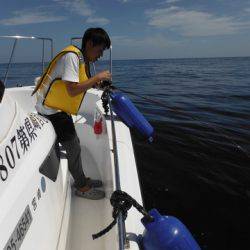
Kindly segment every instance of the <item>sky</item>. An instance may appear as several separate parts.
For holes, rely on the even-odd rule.
[[[0,35],[17,35],[51,37],[55,44],[55,54],[70,43],[70,38],[76,36],[82,36],[85,30],[90,27],[103,27],[111,37],[113,48],[113,59],[177,58],[250,56],[250,0],[244,0],[117,0],[16,0],[1,0],[0,19]],[[20,61],[39,61],[41,57],[41,41],[18,41],[16,57]],[[0,39],[0,62],[7,61],[13,41]]]

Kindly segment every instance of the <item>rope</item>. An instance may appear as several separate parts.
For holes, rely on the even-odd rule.
[[[93,240],[94,240],[104,235],[110,231],[116,224],[117,222],[117,218],[113,220],[110,224],[111,225],[109,225],[104,229],[98,233],[92,235]]]
[[[96,239],[102,236],[107,233],[116,225],[118,216],[121,212],[123,223],[126,219],[128,210],[133,206],[141,213],[144,215],[144,219],[149,222],[151,222],[154,220],[152,216],[150,216],[142,206],[134,199],[128,194],[126,192],[119,190],[117,190],[112,193],[110,200],[110,202],[113,208],[112,216],[114,220],[104,229],[99,232],[100,233],[94,234],[92,235],[93,239]]]

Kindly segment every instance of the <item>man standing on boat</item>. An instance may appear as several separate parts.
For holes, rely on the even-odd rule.
[[[108,34],[101,28],[89,28],[84,34],[82,41],[82,48],[80,49],[72,45],[67,47],[56,56],[50,63],[48,67],[38,83],[33,93],[38,92],[38,97],[36,107],[38,113],[49,119],[52,123],[55,129],[57,135],[57,139],[66,150],[68,162],[69,170],[75,181],[76,194],[82,197],[90,199],[100,199],[105,196],[104,192],[94,188],[103,186],[101,180],[93,180],[85,176],[82,167],[80,140],[77,136],[71,114],[77,114],[83,99],[86,91],[96,85],[99,85],[102,80],[111,80],[111,75],[109,71],[104,71],[97,74],[92,77],[90,76],[89,63],[96,61],[102,56],[105,49],[109,49],[111,43]]]

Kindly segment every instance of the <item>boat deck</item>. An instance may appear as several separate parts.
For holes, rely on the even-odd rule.
[[[104,212],[102,208],[105,206],[105,200],[100,200],[96,201],[86,200],[80,197],[73,195],[71,203],[71,218],[72,222],[71,227],[70,238],[69,249],[74,250],[83,250],[104,249],[105,243],[103,237],[96,240],[92,240],[92,234],[98,232],[104,228],[103,217],[104,219]]]
[[[102,238],[98,239],[94,241],[92,238],[92,234],[98,232],[104,228],[104,223],[103,219],[105,215],[104,212],[105,203],[110,202],[107,198],[100,200],[95,201],[82,198],[77,196],[72,193],[71,206],[71,221],[70,242],[69,249],[76,250],[104,249],[104,239]],[[83,164],[84,171],[87,176],[91,176],[91,178],[96,178],[100,179],[100,175],[94,161],[92,156],[88,150],[84,146],[81,153]]]
[[[92,234],[97,233],[102,230],[113,220],[112,215],[112,209],[109,198],[110,194],[106,192],[106,196],[104,199],[95,201],[82,198],[75,195],[72,188],[71,201],[71,212],[69,240],[68,245],[68,249],[73,250],[85,250],[114,249],[114,242],[112,243],[112,247],[107,246],[107,242],[115,236],[114,230],[118,230],[114,227],[110,233],[102,237],[95,240],[92,239]],[[105,191],[111,189],[107,186],[112,186],[112,183],[108,183],[102,178],[98,168],[98,159],[94,158],[93,154],[89,148],[85,144],[89,142],[87,137],[83,130],[84,119],[76,124],[76,128],[81,144],[81,154],[83,169],[86,176],[95,179],[99,179],[103,181],[104,185],[101,189]],[[84,130],[92,130],[92,127],[86,125]]]

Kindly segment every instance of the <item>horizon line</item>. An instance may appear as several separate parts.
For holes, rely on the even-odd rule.
[[[113,59],[113,61],[130,61],[135,60],[133,61],[140,60],[176,60],[193,59],[206,59],[227,58],[249,58],[250,56],[250,55],[246,56],[223,56],[201,57],[178,57],[160,58],[140,58],[122,59]],[[28,64],[35,63],[43,63],[40,61],[32,61],[30,62],[12,62],[12,64],[25,63],[30,63]],[[110,60],[108,59],[104,59],[106,60],[100,60],[97,62],[105,62]],[[8,62],[0,62],[0,64],[8,64]],[[48,63],[51,61],[47,61],[44,63]]]

